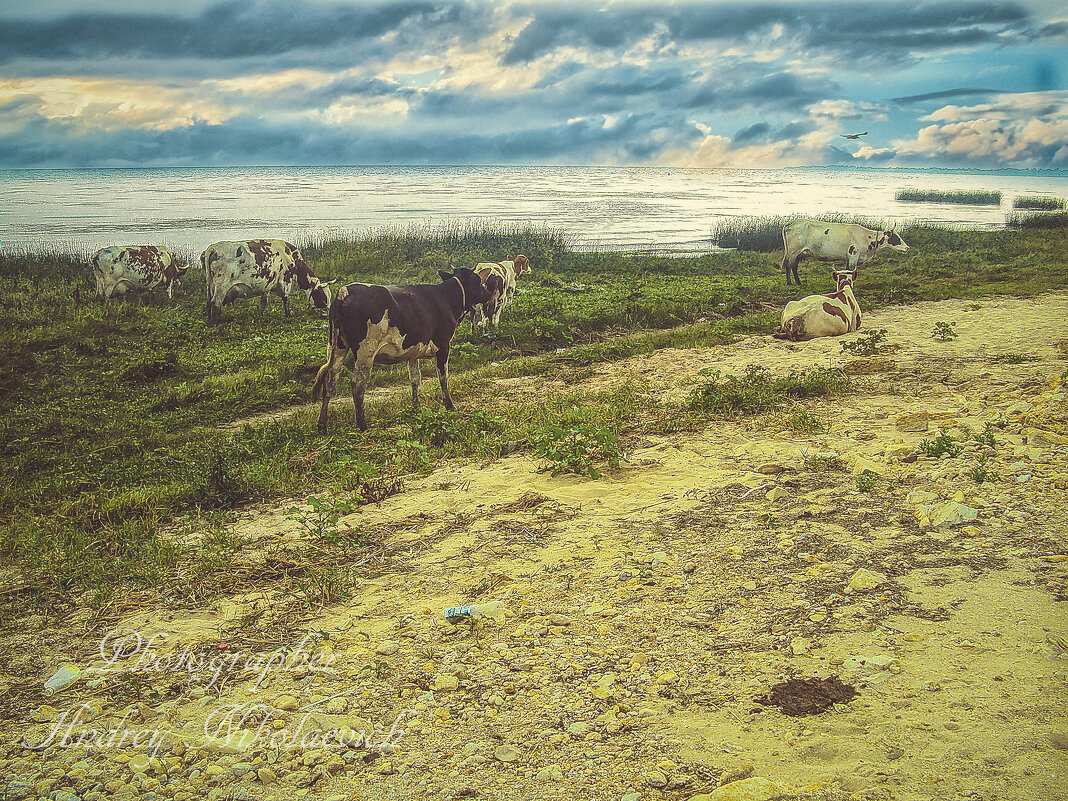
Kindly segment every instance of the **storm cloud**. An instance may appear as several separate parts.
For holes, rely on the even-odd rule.
[[[946,163],[982,166],[1068,166],[1063,76],[1068,66],[1068,19],[1006,2],[746,3],[741,2],[588,4],[520,2],[505,4],[459,0],[222,2],[163,12],[116,10],[86,1],[76,11],[48,12],[48,6],[0,14],[0,167],[271,164],[463,163],[670,164],[709,166],[850,163]],[[863,142],[844,144],[839,135],[855,123],[871,133]]]

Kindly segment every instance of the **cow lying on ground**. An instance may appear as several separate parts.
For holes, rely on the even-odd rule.
[[[835,271],[834,276],[836,283],[836,293],[832,295],[813,295],[788,303],[783,312],[780,331],[774,334],[775,338],[798,341],[825,336],[836,336],[858,330],[861,322],[861,312],[853,291],[853,286],[857,276],[857,268],[850,271]]]
[[[497,329],[501,313],[511,303],[514,296],[518,277],[531,270],[528,258],[522,253],[499,263],[480,263],[475,266],[475,271],[491,291],[499,284],[503,286],[500,297],[500,301],[496,303],[495,312],[487,315],[481,306],[474,309],[472,313],[472,325],[484,329],[489,322],[493,329]]]
[[[447,387],[449,350],[452,338],[463,315],[478,304],[489,304],[488,312],[492,315],[495,310],[483,282],[473,270],[459,267],[454,273],[439,271],[442,284],[387,286],[353,283],[341,288],[330,307],[330,337],[326,362],[319,370],[312,389],[312,400],[323,399],[317,429],[326,433],[328,402],[335,392],[337,376],[350,349],[356,356],[351,382],[357,426],[362,430],[367,429],[363,400],[372,365],[408,363],[413,407],[419,408],[418,391],[422,376],[418,360],[435,357],[445,409],[452,411],[454,406]]]
[[[188,265],[177,265],[172,254],[166,247],[145,245],[141,246],[114,246],[98,250],[92,259],[97,293],[104,301],[131,292],[148,291],[160,286],[165,286],[169,298],[173,297],[173,288],[188,269]]]
[[[783,229],[784,255],[781,267],[786,273],[787,284],[791,284],[791,272],[796,283],[800,284],[798,265],[802,259],[811,258],[821,261],[845,261],[847,269],[852,270],[862,263],[870,262],[878,250],[885,246],[907,254],[909,248],[893,230],[874,231],[856,224],[833,223],[799,219],[789,222]]]
[[[306,293],[310,304],[325,314],[329,310],[331,297],[329,286],[320,281],[310,269],[295,246],[284,240],[260,240],[221,242],[210,245],[201,255],[207,286],[207,312],[209,324],[219,323],[222,307],[240,298],[261,297],[261,312],[266,308],[269,292],[282,297],[285,318],[290,316],[289,296],[296,288]]]

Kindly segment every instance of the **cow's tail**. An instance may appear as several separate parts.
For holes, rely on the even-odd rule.
[[[340,329],[336,322],[335,302],[330,304],[329,313],[329,325],[330,337],[326,357],[326,361],[319,370],[316,377],[311,390],[311,401],[318,401],[322,398],[324,392],[327,399],[336,395],[336,385],[337,369],[334,361],[340,361],[339,351],[348,349],[341,338]]]

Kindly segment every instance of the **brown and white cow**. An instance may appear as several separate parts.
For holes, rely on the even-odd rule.
[[[105,300],[132,292],[145,292],[165,285],[169,299],[173,296],[173,288],[188,269],[188,265],[180,265],[175,262],[173,255],[166,247],[146,245],[133,246],[112,246],[98,250],[92,259],[97,294]]]
[[[261,312],[266,308],[270,292],[282,297],[285,318],[291,317],[289,297],[296,288],[306,293],[311,305],[325,315],[329,310],[331,298],[329,286],[318,279],[310,269],[296,246],[279,239],[260,239],[244,241],[221,242],[210,245],[201,255],[207,287],[207,313],[209,323],[215,324],[220,320],[222,307],[242,298],[261,297]]]
[[[488,316],[480,305],[472,311],[472,325],[483,329],[489,324],[497,330],[501,313],[512,301],[515,294],[518,277],[531,270],[528,258],[522,253],[499,263],[477,263],[474,269],[478,274],[491,292],[500,284],[500,300],[496,304],[495,311]]]
[[[852,270],[862,263],[869,263],[879,249],[886,247],[905,253],[909,252],[909,247],[894,230],[875,231],[856,224],[822,222],[804,219],[790,221],[783,229],[784,255],[781,267],[786,273],[787,284],[791,284],[791,272],[796,283],[800,284],[798,265],[802,259],[811,258],[821,261],[845,261],[847,269]]]
[[[861,311],[853,291],[853,286],[857,276],[857,268],[847,271],[837,271],[833,273],[836,283],[836,293],[832,295],[812,295],[799,300],[789,302],[784,309],[779,332],[773,334],[775,338],[798,341],[827,336],[837,336],[859,330],[861,322]]]
[[[438,271],[443,283],[437,284],[383,286],[354,283],[341,288],[330,307],[330,337],[326,363],[320,368],[312,388],[312,400],[323,399],[317,429],[326,433],[328,402],[335,392],[337,377],[343,362],[350,350],[356,355],[351,384],[357,425],[362,430],[368,429],[363,406],[366,384],[374,364],[408,364],[414,409],[419,407],[418,390],[422,378],[419,359],[435,358],[445,409],[455,409],[447,387],[448,363],[451,340],[464,314],[479,304],[489,303],[493,314],[492,301],[478,275],[472,269],[458,268],[452,273]]]

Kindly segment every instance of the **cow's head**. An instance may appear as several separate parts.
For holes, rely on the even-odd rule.
[[[853,288],[859,270],[855,268],[852,270],[837,270],[832,273],[833,277],[836,283],[836,291],[841,292],[847,286]]]
[[[909,252],[909,247],[899,235],[892,229],[882,232],[882,238],[886,246],[903,253]]]
[[[463,307],[461,313],[471,310],[474,306],[483,305],[483,309],[491,296],[489,291],[478,274],[473,269],[460,267],[452,273],[438,271],[443,283],[455,279],[463,290]]]
[[[521,275],[525,272],[530,272],[531,268],[529,260],[524,254],[519,254],[514,256],[509,256],[508,260],[513,262],[515,273],[517,277]]]
[[[324,283],[313,277],[313,285],[307,292],[308,298],[310,303],[318,312],[319,316],[328,316],[332,299],[330,286],[334,281]]]

